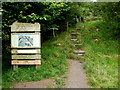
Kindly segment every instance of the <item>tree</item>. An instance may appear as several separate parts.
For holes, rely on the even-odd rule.
[[[68,13],[70,12],[72,7],[69,6],[69,3],[57,2],[3,2],[2,5],[3,5],[2,9],[3,13],[2,11],[3,16],[2,21],[2,33],[3,37],[2,40],[4,44],[2,48],[3,48],[3,58],[4,62],[10,62],[10,44],[10,34],[11,28],[10,28],[13,22],[17,21],[20,22],[32,23],[37,22],[41,24],[42,40],[42,42],[48,39],[52,36],[53,32],[53,29],[50,28],[52,28],[57,29],[59,33],[60,32],[65,30],[66,22],[67,22],[71,19],[68,19],[73,17]],[[55,25],[55,27],[52,26]]]

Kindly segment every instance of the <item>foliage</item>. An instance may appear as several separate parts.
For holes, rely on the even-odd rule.
[[[51,2],[29,2],[23,3],[21,2],[17,3],[19,2],[14,2],[10,3],[10,2],[5,3],[4,1],[3,6],[3,27],[2,25],[3,31],[3,35],[5,35],[9,33],[10,33],[10,25],[12,25],[12,23],[16,21],[21,22],[27,22],[31,23],[38,22],[40,23],[42,28],[41,30],[45,32],[46,31],[50,28],[51,28],[52,23],[53,24],[55,24],[59,26],[57,22],[55,21],[62,21],[66,22],[65,21],[69,15],[68,16],[68,12],[70,12],[71,7],[69,7],[67,3]]]
[[[93,2],[95,3],[88,4],[88,6],[90,10],[90,11],[92,14],[93,18],[96,17],[102,17],[102,19],[103,19],[105,23],[102,24],[106,25],[106,22],[109,22],[107,26],[104,28],[107,28],[108,32],[111,32],[112,36],[114,36],[115,39],[119,39],[117,38],[120,37],[119,35],[120,31],[119,29],[120,23],[120,9],[119,11],[120,7],[120,2]],[[110,30],[109,27],[109,26],[112,26]],[[107,31],[106,30],[104,31],[103,32],[103,33]]]
[[[120,16],[120,10],[119,12],[120,6],[120,2],[108,2],[104,3],[94,3],[93,6],[92,6],[95,12],[96,14],[97,12],[97,16],[99,14],[105,19],[111,20],[115,22],[119,22]]]
[[[58,34],[59,33],[66,30],[66,26],[67,18],[71,17],[72,18],[69,14],[71,7],[67,4],[69,3],[57,2],[3,2],[2,5],[3,5],[2,10],[3,11],[2,14],[3,15],[2,22],[2,31],[3,39],[2,37],[3,44],[4,44],[2,48],[3,48],[3,68],[5,68],[5,66],[9,66],[11,65],[10,58],[11,58],[10,55],[10,36],[11,28],[10,28],[13,22],[17,21],[20,22],[32,23],[37,22],[41,24],[42,42],[47,40],[48,38],[49,40],[52,35],[52,29],[57,29]]]

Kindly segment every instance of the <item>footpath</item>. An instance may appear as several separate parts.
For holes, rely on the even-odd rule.
[[[89,87],[86,76],[85,70],[83,68],[83,64],[84,62],[79,60],[75,60],[67,59],[67,60],[69,64],[69,69],[67,73],[66,74],[67,79],[66,79],[64,83],[65,83],[65,86],[62,87],[66,88],[89,88]],[[57,85],[54,78],[50,79],[47,79],[39,81],[27,82],[21,83],[17,83],[13,85],[13,88],[57,88]],[[83,44],[79,43],[75,43],[82,40],[78,40],[77,37],[79,34],[80,36],[80,32],[72,32],[71,35],[71,39],[70,39],[74,46],[77,47],[79,47]],[[74,50],[74,55],[79,58],[83,56],[85,56],[83,55],[87,52],[82,50],[81,50],[78,48]]]

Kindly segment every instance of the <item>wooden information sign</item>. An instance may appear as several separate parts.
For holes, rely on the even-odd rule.
[[[38,23],[26,23],[14,22],[11,27],[11,51],[12,57],[11,55],[12,59],[11,63],[14,67],[14,69],[15,71],[18,67],[18,65],[36,65],[36,69],[39,69],[41,62],[41,49],[40,51],[41,45],[40,24]]]

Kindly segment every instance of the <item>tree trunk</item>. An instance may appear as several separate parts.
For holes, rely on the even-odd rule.
[[[68,21],[67,23],[67,32],[68,30]]]
[[[79,20],[76,15],[76,21],[78,24]]]
[[[80,23],[82,21],[80,16],[79,19]]]
[[[55,37],[55,31],[53,29],[53,37]]]

